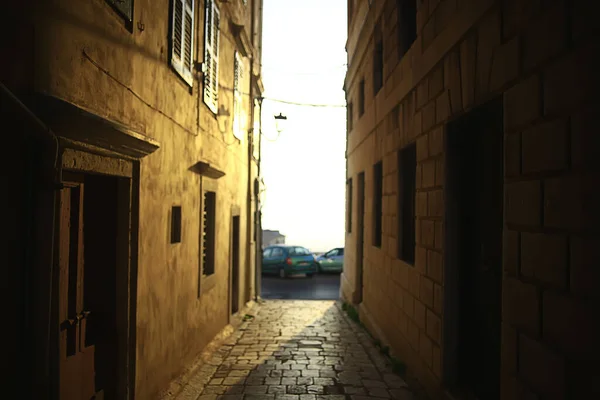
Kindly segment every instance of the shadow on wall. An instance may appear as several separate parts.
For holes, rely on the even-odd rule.
[[[333,301],[282,301],[272,300],[262,305],[256,316],[251,317],[219,347],[212,357],[186,385],[174,399],[198,398],[205,400],[218,399],[229,399],[266,400],[271,399],[314,400],[318,394],[329,400],[345,400],[347,395],[370,396],[399,399],[412,399],[412,395],[403,379],[392,373],[390,364],[379,352],[369,335],[359,326],[350,322]]]

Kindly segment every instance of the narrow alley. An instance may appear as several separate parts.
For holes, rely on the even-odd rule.
[[[332,301],[299,301],[269,300],[256,307],[237,330],[207,353],[211,355],[191,373],[179,392],[165,396],[162,400],[274,400],[342,400],[349,398],[360,400],[372,397],[406,400],[414,398],[404,380],[393,372],[390,364],[377,348],[368,334],[342,311],[340,303]]]

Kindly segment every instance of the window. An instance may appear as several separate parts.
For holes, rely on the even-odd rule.
[[[363,115],[365,111],[365,102],[364,104],[365,98],[365,83],[364,79],[360,81],[359,86],[359,97],[358,102],[359,112],[359,116]]]
[[[208,191],[204,193],[203,200],[203,219],[202,242],[202,269],[203,275],[209,276],[215,273],[215,241],[216,197],[216,193]]]
[[[347,232],[350,233],[352,232],[352,214],[353,210],[352,209],[353,183],[352,178],[350,178],[347,183],[347,189],[346,193],[347,199],[347,213],[346,217],[347,227]]]
[[[173,206],[171,212],[171,243],[180,243],[181,241],[182,223],[182,219],[181,206]]]
[[[403,57],[416,39],[417,33],[416,23],[417,13],[416,0],[397,0],[398,24],[398,41],[399,45],[398,49],[399,53],[399,60]]]
[[[347,133],[351,133],[350,132],[353,128],[353,104],[351,101],[347,106]]]
[[[133,0],[106,0],[113,8],[127,20],[127,22],[132,23],[133,19]]]
[[[234,60],[234,79],[233,102],[234,102],[233,109],[233,134],[237,139],[241,141],[243,140],[242,123],[243,114],[242,105],[242,90],[243,66],[240,54],[236,50]]]
[[[269,258],[271,256],[272,250],[273,249],[268,248],[263,251],[263,258]]]
[[[383,211],[382,207],[383,203],[383,176],[382,163],[381,161],[374,165],[373,174],[373,241],[373,245],[380,248],[382,244],[382,215]]]
[[[309,250],[305,248],[301,247],[294,247],[290,248],[288,253],[290,256],[295,255],[309,255],[311,254]]]
[[[204,44],[205,52],[204,61],[205,65],[204,74],[204,81],[203,100],[210,110],[216,114],[218,110],[219,66],[219,47],[220,25],[220,14],[215,2],[215,0],[206,0]]]
[[[284,253],[282,249],[280,248],[273,248],[271,255],[271,257],[275,258],[276,257],[283,257]]]
[[[193,54],[194,20],[194,0],[173,0],[173,5],[171,27],[171,65],[191,87],[193,83]]]
[[[344,249],[342,248],[338,249],[336,250],[338,250],[338,254],[336,255],[340,256],[343,256],[344,254]]]
[[[416,176],[416,145],[412,144],[407,147],[398,153],[398,185],[399,189],[398,202],[398,258],[414,265],[415,257],[415,216]]]
[[[383,59],[383,41],[381,37],[382,35],[380,26],[380,22],[375,31],[375,46],[373,56],[373,95],[375,96],[379,92],[383,85],[383,70],[384,66]]]

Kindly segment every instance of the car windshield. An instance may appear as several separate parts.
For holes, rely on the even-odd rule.
[[[309,250],[305,248],[301,247],[293,247],[289,249],[289,255],[309,255],[311,254]]]

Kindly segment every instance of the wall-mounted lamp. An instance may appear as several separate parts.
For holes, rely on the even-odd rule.
[[[286,116],[281,113],[278,115],[276,115],[274,116],[276,125],[276,129],[278,133],[281,133],[284,129],[287,122],[287,116]]]

